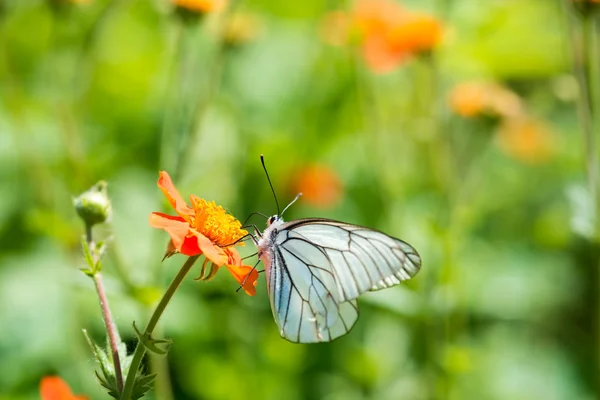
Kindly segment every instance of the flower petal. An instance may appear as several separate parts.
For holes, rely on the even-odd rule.
[[[226,266],[232,275],[238,282],[242,286],[244,290],[248,295],[253,296],[256,294],[256,288],[258,277],[258,271],[254,268],[244,265],[239,266],[237,265],[226,264]]]
[[[181,252],[185,254],[190,255],[182,251],[182,247],[189,230],[189,224],[181,217],[168,215],[162,213],[154,212],[149,215],[149,224],[153,227],[165,230],[170,236],[174,247]],[[197,253],[192,255],[199,254]]]
[[[227,264],[236,265],[236,266],[240,266],[242,265],[242,261],[238,251],[234,248],[233,247],[229,247],[224,249],[225,252],[228,258],[227,259]]]
[[[198,240],[196,236],[191,234],[185,237],[181,247],[179,251],[183,254],[189,256],[201,255],[202,251],[198,244]]]
[[[174,208],[177,213],[183,217],[186,217],[194,214],[194,211],[189,207],[181,196],[176,188],[173,183],[169,175],[166,171],[160,171],[159,173],[158,186],[164,194],[173,208]]]
[[[67,383],[63,381],[60,377],[56,376],[48,376],[43,378],[40,384],[40,392],[41,400],[87,400],[87,397],[83,396],[74,396],[70,388]]]
[[[227,263],[228,258],[224,250],[218,246],[214,244],[211,240],[197,231],[193,230],[189,230],[190,237],[194,238],[196,244],[189,243],[191,249],[196,246],[200,249],[201,253],[205,255],[205,257],[214,263],[218,266],[221,266]],[[187,254],[182,247],[181,253]]]

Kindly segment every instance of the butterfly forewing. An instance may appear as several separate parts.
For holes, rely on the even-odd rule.
[[[350,224],[324,219],[304,219],[284,224],[281,228],[281,232],[287,232],[287,236],[279,235],[277,245],[285,248],[289,239],[294,238],[299,238],[324,253],[328,261],[327,265],[319,266],[332,272],[336,280],[338,291],[338,298],[340,302],[354,299],[366,291],[383,289],[397,284],[412,277],[420,270],[421,260],[415,249],[407,243],[378,231]]]

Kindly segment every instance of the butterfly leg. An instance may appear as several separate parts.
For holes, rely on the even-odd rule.
[[[252,269],[246,276],[240,286],[236,290],[236,294],[241,289],[246,282],[248,278],[251,274],[256,268],[260,261],[260,259],[259,259]]]

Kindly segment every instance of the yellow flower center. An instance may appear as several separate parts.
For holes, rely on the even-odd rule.
[[[207,201],[191,195],[192,206],[195,212],[195,214],[190,224],[199,232],[208,238],[216,245],[225,247],[232,244],[247,234],[246,230],[241,229],[241,223],[231,215],[227,213],[223,207],[219,206],[213,201]],[[240,246],[245,244],[243,242],[239,242]]]

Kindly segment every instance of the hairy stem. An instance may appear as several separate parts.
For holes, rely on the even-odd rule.
[[[119,392],[123,391],[123,381],[118,349],[118,345],[120,341],[119,335],[115,324],[114,324],[105,291],[101,273],[96,273],[93,278],[100,302],[100,307],[101,305],[103,319],[105,324],[110,346],[114,369]]]
[[[188,258],[169,286],[153,313],[144,331],[144,335],[151,336],[164,311],[185,277],[198,258],[200,256],[193,256]],[[130,400],[135,381],[135,377],[140,366],[144,355],[145,355],[146,349],[142,342],[138,342],[131,363],[123,391],[121,396],[121,400]]]
[[[98,294],[102,315],[105,325],[112,357],[113,365],[117,383],[117,387],[120,393],[123,388],[123,380],[118,348],[120,338],[110,310],[101,274],[100,272],[96,272],[93,276],[95,287]],[[92,233],[92,227],[90,224],[86,224],[85,230],[86,234],[86,240],[90,249],[94,249],[94,245]],[[94,263],[98,262],[98,256],[94,250],[91,251],[94,258]]]

